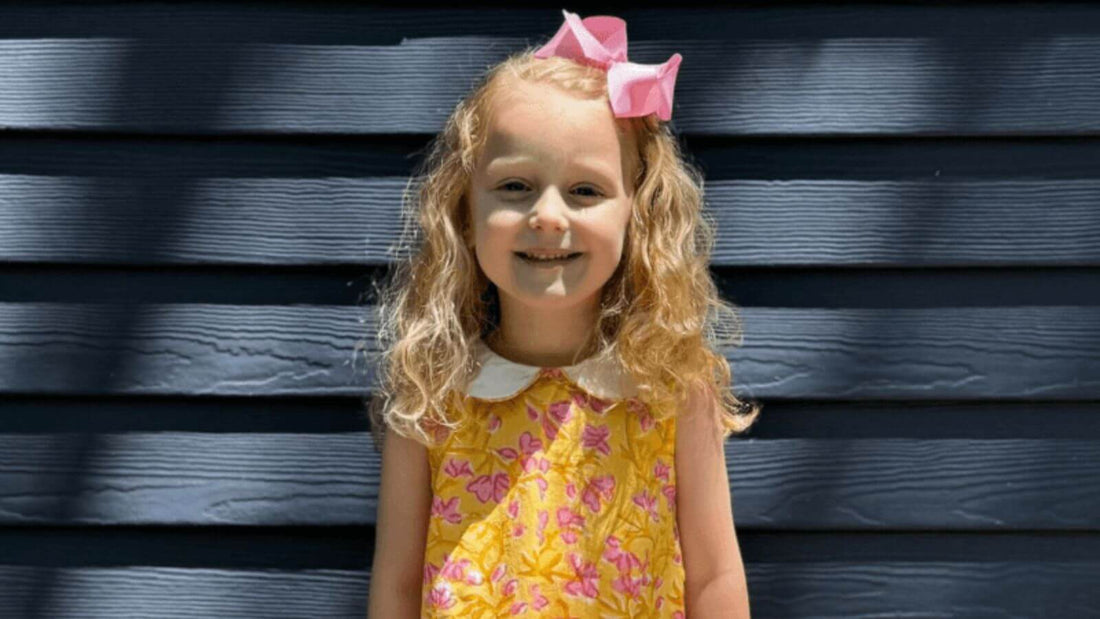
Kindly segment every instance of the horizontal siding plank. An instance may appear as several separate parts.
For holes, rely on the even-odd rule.
[[[1023,562],[985,563],[953,562],[857,564],[836,561],[818,564],[745,563],[754,617],[834,616],[841,608],[845,617],[879,617],[896,615],[958,617],[1001,617],[1011,607],[1013,616],[1091,617],[1100,614],[1100,595],[1095,593],[1094,582],[1100,563],[1065,563],[1046,559]],[[243,571],[133,567],[47,569],[0,565],[0,613],[4,616],[30,616],[27,609],[36,608],[52,619],[84,618],[194,618],[362,617],[367,609],[370,575],[364,571],[319,570],[301,571]]]
[[[163,199],[177,195],[170,190],[237,179],[344,181],[409,176],[423,159],[430,135],[412,134],[359,137],[299,136],[275,139],[258,136],[222,137],[216,140],[189,137],[10,132],[0,143],[0,173],[13,176],[103,179],[104,186],[146,178],[146,184],[135,186]],[[707,180],[824,181],[932,181],[943,183],[958,181],[1089,181],[1100,177],[1095,161],[1100,159],[1100,140],[1047,138],[1008,140],[993,137],[925,139],[856,137],[840,140],[770,137],[720,138],[691,135],[689,151],[693,162],[706,170]]]
[[[1090,581],[1100,569],[1100,562],[1080,564],[1038,559],[1015,563],[949,563],[945,562],[864,564],[834,562],[809,565],[745,564],[753,616],[768,617],[923,617],[1069,617],[1082,618],[1100,616],[1100,596]]]
[[[513,37],[443,37],[402,40],[399,45],[324,45],[159,39],[36,38],[0,40],[0,129],[204,135],[249,134],[382,134],[435,133],[451,108],[487,67],[533,40]],[[956,39],[931,37],[695,40],[632,41],[630,58],[636,62],[661,62],[677,51],[685,58],[679,73],[673,123],[680,132],[719,135],[1091,135],[1100,131],[1100,84],[1093,69],[1100,60],[1100,37],[1093,33],[1040,38],[1021,46],[1019,37],[982,30]]]
[[[451,36],[457,32],[474,36],[525,36],[549,38],[562,21],[557,7],[495,4],[490,11],[473,11],[436,5],[399,7],[384,4],[356,5],[326,2],[307,7],[290,3],[258,6],[212,1],[199,4],[99,4],[65,3],[62,11],[55,4],[23,3],[0,6],[0,38],[96,37],[101,38],[145,37],[231,41],[285,41],[333,44],[397,44],[402,38]],[[856,3],[811,5],[802,1],[774,0],[764,5],[753,3],[731,3],[720,6],[675,6],[675,10],[616,5],[614,13],[628,21],[631,42],[669,37],[702,38],[735,38],[901,37],[919,34],[972,38],[976,32],[994,32],[1019,38],[1094,33],[1098,12],[1092,5],[1071,3],[1013,4],[1002,1],[970,0],[952,5],[920,4],[887,0],[869,4]],[[582,9],[582,18],[591,15]]]
[[[383,150],[438,130],[450,107],[487,65],[558,27],[557,9],[485,12],[290,5],[266,8],[210,3],[204,5],[0,6],[0,129],[25,131],[17,140],[92,143],[35,132],[100,132],[107,157],[74,167],[58,159],[27,157],[16,142],[0,148],[0,263],[40,265],[384,265],[390,261],[404,171],[349,167],[351,158],[394,162]],[[248,426],[211,433],[119,425],[107,432],[88,426],[0,432],[0,617],[362,617],[370,580],[361,543],[373,541],[381,460],[367,432]],[[844,437],[730,440],[726,454],[756,616],[883,615],[992,616],[1100,616],[1095,580],[1100,507],[1100,450],[1092,433],[1029,434],[1017,414],[1016,438]],[[895,7],[873,6],[630,11],[632,61],[655,62],[684,53],[673,124],[679,132],[723,137],[1092,136],[1100,132],[1099,8],[1085,6]],[[364,395],[372,386],[374,307],[299,305],[264,305],[0,303],[0,416],[25,413],[34,401],[145,406],[155,416],[173,395],[180,409],[206,415],[230,396],[261,403]],[[1080,267],[1100,265],[1100,186],[1091,170],[1073,173],[1056,157],[1004,174],[978,157],[980,173],[969,175],[938,160],[917,174],[873,171],[835,159],[836,174],[710,181],[706,195],[719,225],[714,266]],[[730,351],[738,391],[755,398],[828,401],[836,412],[862,399],[890,414],[890,403],[935,407],[943,398],[989,406],[1100,402],[1100,309],[1047,302],[1047,306],[904,309],[743,308],[746,347]],[[344,134],[344,174],[329,174],[330,163],[283,161],[284,175],[236,173],[250,165],[198,136],[289,136],[253,147],[270,154],[301,137]],[[139,152],[159,141],[161,151],[187,148],[209,162],[200,174],[113,165],[117,145]],[[199,549],[188,555],[148,541],[176,536]],[[791,168],[752,151],[743,167]],[[768,535],[804,538],[773,552]],[[112,167],[106,177],[82,177],[80,166]],[[1091,410],[1062,410],[1087,427]],[[354,137],[381,136],[369,154]],[[944,141],[956,158],[970,145]],[[902,150],[923,141],[896,140]]]
[[[17,617],[145,619],[150,617],[192,619],[216,617],[220,618],[329,617],[343,619],[365,616],[370,581],[368,572],[348,570],[257,570],[189,569],[159,567],[45,568],[0,565],[0,617]]]
[[[155,432],[330,434],[371,430],[361,397],[270,396],[197,398],[185,396],[114,396],[91,398],[5,395],[0,401],[0,434]],[[864,439],[887,438],[922,439],[1071,439],[1100,441],[1100,401],[980,401],[878,401],[771,399],[765,403],[764,415],[742,438],[770,439]]]
[[[1078,268],[1041,268],[1026,266],[1000,268],[994,273],[984,266],[935,269],[873,268],[826,269],[810,266],[783,268],[711,268],[721,297],[744,307],[823,308],[895,308],[1050,306],[1100,306],[1100,267]],[[117,303],[122,298],[133,304],[186,304],[351,306],[378,301],[372,285],[384,277],[385,267],[336,266],[321,268],[256,268],[190,267],[172,268],[59,264],[14,265],[0,269],[0,299],[9,303]]]
[[[373,526],[309,526],[305,527],[217,526],[125,526],[76,527],[0,526],[0,565],[53,568],[139,566],[191,568],[312,570],[316,569],[369,570],[374,559],[376,530]],[[859,564],[952,562],[965,563],[1016,563],[1043,560],[1089,564],[1100,558],[1100,535],[1086,531],[1064,531],[1054,536],[1048,531],[952,531],[950,536],[938,531],[895,531],[836,530],[824,535],[819,531],[750,529],[739,527],[738,541],[746,561],[784,564],[839,563]]]
[[[373,387],[376,354],[376,306],[253,306],[166,304],[0,303],[0,393],[75,395],[362,395]],[[733,368],[736,392],[749,398],[880,399],[1036,399],[1075,400],[1100,398],[1100,307],[991,307],[852,309],[741,308],[743,346],[725,351]]]
[[[91,434],[0,434],[0,525],[181,525],[326,526],[375,524],[381,460],[369,432],[331,434],[228,434],[166,432]],[[737,523],[746,529],[857,530],[1057,530],[1100,531],[1100,443],[1094,440],[966,439],[767,440],[735,439],[725,444]]]
[[[14,263],[127,264],[384,265],[407,251],[391,252],[401,232],[401,203],[407,179],[401,177],[301,179],[208,178],[166,183],[164,179],[51,177],[0,174],[0,260]],[[718,228],[711,264],[718,266],[768,266],[812,264],[816,266],[1079,266],[1100,264],[1100,180],[1001,180],[906,180],[884,181],[830,180],[719,180],[706,183],[708,210]]]

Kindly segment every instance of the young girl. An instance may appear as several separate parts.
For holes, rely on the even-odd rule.
[[[749,617],[745,575],[735,534],[723,442],[731,433],[745,431],[761,412],[758,404],[745,405],[730,393],[731,368],[717,347],[727,341],[717,331],[736,324],[737,312],[720,298],[708,270],[713,230],[702,214],[702,176],[684,161],[668,125],[680,54],[657,66],[627,62],[625,21],[609,15],[582,19],[564,10],[565,22],[546,46],[514,55],[492,69],[452,113],[427,159],[406,230],[423,236],[381,295],[379,337],[383,363],[370,412],[382,450],[381,488],[369,602],[371,617]]]

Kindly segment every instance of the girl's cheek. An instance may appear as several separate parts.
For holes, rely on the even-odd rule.
[[[502,211],[491,212],[484,222],[484,240],[491,244],[506,244],[510,250],[516,242],[516,236],[523,232],[524,219],[522,215],[513,211]]]

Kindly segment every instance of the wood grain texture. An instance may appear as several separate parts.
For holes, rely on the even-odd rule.
[[[175,432],[152,433],[0,435],[0,525],[67,525],[108,526],[161,525],[306,526],[374,525],[382,460],[368,433],[312,434],[226,434]],[[737,524],[743,530],[965,530],[988,531],[1059,530],[1100,531],[1100,451],[1097,440],[962,439],[770,440],[728,440],[726,454]]]
[[[370,581],[368,572],[343,570],[268,570],[190,569],[158,567],[45,568],[0,566],[0,617],[100,618],[141,619],[150,617],[190,619],[221,617],[349,618],[366,616],[366,604]],[[35,598],[46,590],[49,599]]]
[[[841,562],[802,564],[747,563],[747,571],[754,617],[787,617],[834,616],[841,607],[845,617],[866,618],[899,614],[951,617],[1035,616],[1088,617],[1100,613],[1100,597],[1090,592],[1100,562],[1076,563],[1053,561],[987,563],[938,561],[917,563],[885,562],[872,565]],[[267,617],[365,617],[370,572],[333,570],[265,571],[139,567],[50,569],[0,565],[0,614],[23,617],[33,607],[53,618],[136,618]],[[36,605],[30,595],[44,588],[42,582],[49,582],[50,600]]]
[[[300,179],[203,178],[177,182],[154,178],[85,178],[0,175],[0,261],[134,264],[383,265],[409,253],[400,245],[402,197],[407,181],[401,177]],[[716,180],[706,184],[707,209],[717,231],[712,261],[713,266],[1002,266],[1015,265],[1100,266],[1100,178],[1083,180],[1002,179],[998,180],[909,180],[887,181],[829,180]]]
[[[436,132],[457,100],[477,82],[484,69],[533,41],[514,37],[443,36],[402,40],[398,45],[332,45],[194,40],[53,38],[0,40],[0,129],[207,135],[240,134],[396,134]],[[1070,34],[1020,43],[1019,38],[980,30],[965,38],[925,37],[808,39],[802,40],[678,38],[672,31],[657,41],[631,41],[630,54],[634,62],[662,62],[676,51],[685,57],[677,78],[673,123],[678,131],[730,136],[771,135],[833,136],[838,135],[1094,135],[1100,132],[1100,81],[1093,70],[1100,58],[1100,37]]]
[[[350,279],[386,267],[396,255],[401,192],[427,139],[485,68],[526,45],[544,42],[562,22],[558,6],[491,7],[119,2],[0,5],[0,411],[0,618],[112,617],[363,617],[367,606],[381,461],[358,405],[374,386],[376,307],[350,298]],[[1099,617],[1100,399],[1100,188],[1100,7],[1084,4],[777,3],[610,10],[630,22],[630,59],[652,63],[683,53],[672,127],[706,173],[706,207],[718,230],[712,260],[723,295],[741,304],[743,346],[726,348],[738,394],[766,404],[757,430],[724,446],[754,617]]]
[[[396,44],[406,38],[431,38],[462,33],[473,37],[516,36],[519,32],[532,39],[549,37],[561,23],[560,7],[549,5],[493,5],[490,19],[485,12],[440,5],[377,3],[366,5],[330,2],[251,5],[225,2],[207,2],[199,4],[162,3],[66,4],[63,10],[45,3],[23,3],[0,6],[0,38],[29,38],[93,36],[103,38],[162,38],[343,44]],[[685,4],[670,10],[664,6],[613,5],[613,13],[628,21],[630,42],[663,38],[684,33],[707,39],[850,37],[895,37],[918,34],[957,38],[992,33],[1023,38],[1067,34],[1095,34],[1096,7],[1078,3],[1010,3],[994,0],[970,0],[950,5],[887,0],[872,3],[810,4],[801,1],[775,0],[766,3],[732,2],[720,6]],[[584,18],[593,13],[581,8],[578,13]]]
[[[0,303],[0,393],[87,395],[365,395],[374,385],[376,307],[246,306],[195,304],[150,304]],[[838,309],[740,308],[742,346],[724,350],[734,372],[738,394],[751,398],[878,399],[1096,399],[1100,393],[1100,310],[1094,307],[971,307],[919,309]],[[736,324],[721,326],[732,339]]]

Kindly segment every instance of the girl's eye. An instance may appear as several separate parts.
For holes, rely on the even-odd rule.
[[[511,181],[499,187],[499,189],[506,191],[511,191],[508,187],[517,187],[523,188],[527,186],[522,183],[517,181]],[[586,190],[593,193],[583,196],[586,197],[598,197],[603,195],[600,191],[590,186],[583,186],[577,189]]]
[[[507,191],[510,191],[506,188],[511,187],[516,187],[514,186],[524,187],[523,184],[515,181],[511,181],[501,186],[500,189]]]

